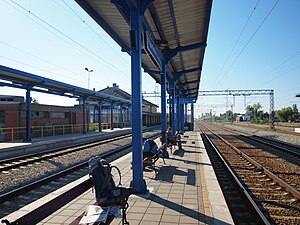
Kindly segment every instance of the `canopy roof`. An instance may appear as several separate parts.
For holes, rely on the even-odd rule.
[[[207,37],[211,11],[212,0],[162,0],[148,1],[144,0],[144,4],[149,3],[142,18],[142,23],[144,46],[144,51],[142,57],[142,62],[145,73],[147,72],[159,83],[161,82],[159,60],[164,60],[167,64],[167,69],[168,81],[174,80],[178,89],[184,98],[192,98],[197,99]],[[121,47],[123,51],[130,53],[130,27],[129,23],[130,19],[130,4],[136,4],[136,0],[75,0]],[[151,51],[147,47],[149,43],[155,45],[153,48],[158,50],[160,54],[151,55]]]
[[[131,101],[114,96],[99,92],[86,89],[61,82],[43,77],[22,71],[0,65],[0,86],[6,86],[24,89],[31,86],[31,90],[39,92],[64,96],[72,98],[86,98],[90,100],[99,101],[105,101],[115,103],[125,104],[130,105]]]

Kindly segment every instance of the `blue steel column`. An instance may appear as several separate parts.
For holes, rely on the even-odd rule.
[[[131,7],[130,14],[130,25],[131,29],[130,33],[131,37],[131,74],[132,108],[132,126],[132,157],[133,175],[133,179],[131,182],[131,187],[134,187],[137,193],[143,194],[147,192],[146,184],[143,178],[142,152],[142,88],[141,65],[141,29],[140,4],[140,0],[137,0],[137,7]]]
[[[83,104],[82,102],[83,106],[83,112],[82,110],[83,116],[83,134],[86,134],[86,130],[87,132],[86,127],[86,98],[83,98]]]
[[[93,123],[96,123],[96,115],[95,117],[96,113],[95,104],[94,106],[93,104]]]
[[[31,86],[27,86],[26,89],[26,141],[30,142],[31,140],[31,97],[30,92],[32,87]]]
[[[184,118],[184,104],[181,104],[181,125],[180,130],[183,130]]]
[[[122,130],[123,126],[123,116],[122,105],[120,105],[120,127]]]
[[[171,123],[172,131],[172,135],[175,135],[175,128],[176,130],[175,123],[175,83],[173,79],[172,84],[172,88],[171,92],[172,98],[172,125]]]
[[[195,104],[191,103],[191,117],[192,131],[194,131],[194,105]]]
[[[180,97],[179,92],[178,90],[177,101],[177,130],[180,131]]]
[[[127,121],[126,122],[128,128],[129,124],[131,127],[130,122],[130,118],[129,107],[127,107]]]
[[[187,102],[185,105],[185,121],[183,122],[187,123],[188,112],[187,109]]]
[[[169,127],[172,127],[172,119],[173,121],[172,114],[173,109],[172,106],[172,82],[169,82],[169,119],[167,125],[169,122]]]
[[[100,100],[99,102],[98,105],[99,103],[98,116],[99,130],[99,132],[102,132],[102,114],[101,116],[102,112],[102,103]]]
[[[163,62],[161,72],[161,120],[162,138],[162,144],[166,143],[166,138],[167,124],[166,105],[166,66]],[[165,158],[169,158],[169,156],[166,146],[163,150],[163,157]]]
[[[112,102],[111,104],[111,130],[115,129],[114,128],[113,119],[113,106],[114,106]]]

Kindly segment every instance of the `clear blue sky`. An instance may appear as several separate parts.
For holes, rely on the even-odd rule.
[[[280,0],[266,19],[266,17],[278,0],[214,0],[213,5],[208,40],[200,86],[201,90],[240,89],[275,89],[275,109],[290,106],[297,102],[300,109],[299,100],[294,97],[296,93],[300,92],[300,0]],[[0,64],[22,70],[45,77],[87,88],[88,84],[88,73],[84,70],[85,66],[93,70],[91,74],[91,88],[101,89],[116,83],[123,89],[130,93],[130,58],[126,53],[122,53],[120,48],[74,1],[68,0],[0,0],[0,25],[1,29],[0,46]],[[200,105],[226,104],[225,97],[199,97],[196,107],[196,114],[210,111],[211,106],[200,107]],[[61,97],[32,93],[33,97],[41,103],[48,104],[71,105],[75,103],[70,99]],[[149,75],[143,73],[143,90],[147,92],[154,92],[156,84]],[[260,101],[265,110],[269,110],[269,96],[255,97],[246,98],[249,105]],[[24,91],[0,87],[0,94],[8,94],[25,95]],[[235,112],[244,112],[244,99],[240,96],[236,101]],[[225,111],[224,107],[213,108],[217,113]],[[241,33],[248,19],[248,23],[241,35]],[[152,98],[153,103],[159,103]],[[44,21],[39,20],[35,15]]]

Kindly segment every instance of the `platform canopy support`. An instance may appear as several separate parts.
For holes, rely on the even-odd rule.
[[[127,118],[126,123],[127,126],[131,126],[130,123],[131,125],[130,120],[130,109],[128,106],[126,110],[127,114]]]
[[[87,130],[86,121],[86,98],[83,98],[82,101],[82,112],[83,116],[82,114],[83,118],[83,130],[82,128],[83,132],[81,133],[86,134]]]
[[[166,103],[166,67],[164,63],[162,64],[161,75],[161,122],[162,140],[162,144],[166,143],[167,122]],[[166,146],[163,150],[163,157],[165,158],[169,158],[169,156]]]
[[[102,132],[102,101],[99,101],[98,104],[98,118],[99,128],[99,132]]]
[[[114,128],[113,117],[113,113],[114,105],[115,104],[111,103],[111,108],[110,106],[111,112],[110,116],[111,116],[110,120],[111,126],[110,125],[111,128],[109,129],[113,130]]]
[[[128,1],[130,4],[130,33],[131,45],[130,49],[131,57],[131,81],[132,103],[132,122],[132,156],[133,178],[131,182],[131,187],[134,187],[137,193],[143,194],[147,192],[147,189],[145,181],[143,178],[142,151],[142,88],[141,65],[141,5],[141,1],[139,0],[134,1]]]
[[[122,130],[123,126],[123,114],[122,105],[120,105],[120,117],[119,115],[120,121],[119,120],[120,123],[120,127]]]
[[[184,104],[181,104],[182,110],[182,119],[181,130],[183,130],[184,123],[185,119],[185,111],[184,106],[185,108]]]
[[[31,91],[32,87],[28,85],[26,88],[26,142],[30,142],[31,140]]]
[[[177,97],[177,109],[176,107],[177,111],[177,131],[180,131],[180,95],[178,90]]]
[[[172,124],[171,122],[172,132],[173,132],[172,135],[175,135],[175,128],[176,130],[175,124],[175,120],[176,122],[175,117],[175,82],[173,81],[171,82],[172,86],[171,84],[172,90],[171,88],[172,103],[171,101],[172,109]]]
[[[96,123],[96,108],[94,104],[93,107],[93,123]]]
[[[192,128],[191,128],[193,132],[194,130],[194,105],[195,104],[191,103],[191,124]]]
[[[187,102],[185,105],[185,121],[183,122],[187,123],[188,112],[187,107]]]

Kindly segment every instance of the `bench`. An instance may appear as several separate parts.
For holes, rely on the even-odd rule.
[[[129,225],[129,223],[127,220],[126,215],[126,211],[128,207],[128,199],[131,194],[135,193],[135,189],[133,188],[118,187],[118,188],[116,189],[121,191],[121,195],[119,203],[115,205],[107,205],[111,207],[108,208],[110,211],[112,206],[120,207],[122,211],[122,224],[125,225]],[[107,218],[105,223],[100,222],[88,223],[90,225],[109,225],[115,218],[115,216],[109,211],[107,215]],[[70,225],[78,225],[79,223],[85,215],[87,212],[86,210],[86,212],[81,214],[78,218],[73,221]],[[107,210],[107,206],[105,207],[101,207],[104,211]],[[94,206],[98,206],[97,201],[94,205]],[[88,208],[91,206],[87,207]]]
[[[173,154],[172,149],[173,151],[173,147],[178,146],[178,149],[181,150],[182,148],[181,135],[180,137],[181,133],[177,133],[176,135],[172,137],[172,140],[171,138],[167,138],[167,147],[171,148],[170,149],[171,154]]]
[[[148,152],[145,153],[144,151],[143,156],[143,168],[145,169],[147,167],[153,168],[156,174],[157,174],[157,171],[155,165],[156,161],[160,158],[162,158],[164,163],[165,165],[166,163],[163,157],[162,157],[163,153],[162,149],[166,146],[165,145],[164,143],[157,151],[157,153],[153,155],[148,153]]]

